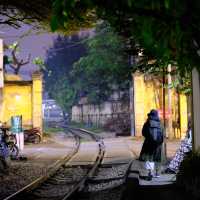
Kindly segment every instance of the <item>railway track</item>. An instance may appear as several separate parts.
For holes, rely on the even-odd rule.
[[[82,188],[82,192],[95,192],[105,190],[112,189],[121,185],[125,183],[128,173],[128,171],[132,163],[132,160],[118,163],[108,163],[104,162],[104,157],[101,157],[100,162],[98,166],[91,176],[87,177],[86,183],[83,189]],[[83,129],[73,129],[76,131],[80,134],[89,134],[95,140],[99,142],[103,147],[104,154],[105,154],[106,148],[102,138],[101,137],[96,135],[89,131],[87,131]]]
[[[105,152],[105,147],[102,139],[97,136],[93,135],[92,133],[77,129],[66,128],[66,131],[71,133],[74,137],[76,142],[75,143],[75,148],[67,157],[60,161],[56,163],[48,170],[48,174],[46,174],[20,190],[4,199],[5,200],[22,200],[26,199],[33,200],[31,199],[38,200],[46,200],[44,199],[52,200],[56,199],[57,200],[63,200],[67,199],[71,196],[77,191],[80,191],[84,189],[86,181],[92,177],[93,177],[98,167],[101,163]],[[86,135],[93,140],[95,140],[98,146],[98,150],[95,162],[90,167],[72,166],[67,166],[67,162],[78,152],[80,145],[80,138]]]

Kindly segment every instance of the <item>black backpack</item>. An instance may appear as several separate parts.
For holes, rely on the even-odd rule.
[[[151,119],[149,123],[150,127],[149,126],[150,133],[150,137],[153,142],[159,145],[163,143],[163,130],[160,124],[160,122],[152,120]]]

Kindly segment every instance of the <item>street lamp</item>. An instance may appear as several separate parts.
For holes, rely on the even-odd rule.
[[[50,118],[50,111],[52,108],[52,106],[48,106],[47,109],[48,107],[48,118]]]

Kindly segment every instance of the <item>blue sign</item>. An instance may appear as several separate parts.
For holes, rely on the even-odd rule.
[[[13,134],[22,132],[22,116],[21,115],[19,116],[12,116],[11,119],[11,130]]]

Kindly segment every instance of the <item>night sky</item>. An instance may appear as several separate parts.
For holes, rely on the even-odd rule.
[[[7,44],[11,44],[16,41],[18,41],[20,46],[20,53],[18,54],[18,58],[20,58],[26,61],[29,54],[31,54],[31,59],[30,63],[21,67],[19,75],[20,74],[23,78],[23,79],[27,80],[31,79],[31,75],[33,71],[37,70],[37,68],[32,62],[32,60],[36,57],[40,57],[44,59],[45,61],[46,53],[46,52],[53,44],[54,39],[56,39],[58,35],[57,33],[53,33],[49,31],[45,30],[34,30],[34,28],[30,25],[23,25],[21,28],[17,29],[11,27],[6,25],[0,25],[0,38],[4,39],[5,43]],[[94,33],[94,29],[83,29],[85,30],[81,30],[77,33],[81,39],[89,36],[93,37]],[[7,68],[8,72],[12,73],[12,69],[8,67]],[[24,36],[22,37],[20,39],[20,36]],[[7,53],[6,51],[5,54]]]
[[[52,33],[42,30],[34,30],[33,27],[27,25],[23,25],[21,28],[17,29],[13,28],[9,26],[1,25],[0,28],[0,37],[3,38],[6,44],[11,44],[16,41],[19,41],[21,51],[18,55],[18,57],[25,60],[26,61],[29,54],[30,52],[31,56],[31,60],[29,64],[23,66],[20,70],[20,76],[21,74],[24,79],[30,79],[32,71],[37,70],[37,69],[32,62],[32,60],[36,57],[41,57],[45,59],[46,50],[50,47],[53,43],[54,38],[56,38],[57,34]],[[31,31],[29,35],[24,36],[24,37],[19,39],[19,37],[23,35],[30,31]],[[38,35],[38,32],[42,32],[40,33]]]

